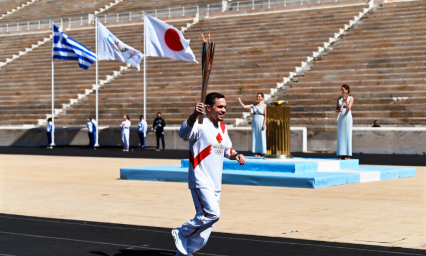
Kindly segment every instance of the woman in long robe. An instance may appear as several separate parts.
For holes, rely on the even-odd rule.
[[[260,157],[266,154],[266,115],[267,113],[266,106],[263,102],[264,97],[263,93],[257,93],[256,100],[258,104],[246,105],[243,104],[239,97],[238,100],[242,107],[246,109],[253,109],[252,130],[252,151],[255,157]]]
[[[352,131],[353,121],[351,111],[354,102],[354,98],[350,94],[350,87],[346,84],[341,86],[341,90],[342,96],[337,99],[336,111],[338,114],[338,119],[337,123],[338,127],[337,132],[337,146],[336,155],[340,158],[338,159],[343,159],[348,160],[352,155]]]

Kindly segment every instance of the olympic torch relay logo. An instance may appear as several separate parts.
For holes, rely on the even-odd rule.
[[[115,40],[114,40],[112,35],[109,35],[107,39],[109,43],[110,43],[117,52],[122,53],[125,58],[129,59],[135,56],[136,56],[136,52],[134,49],[133,55],[129,50],[129,49],[125,47],[123,48],[120,47],[120,45],[119,41]],[[126,51],[129,55],[128,57],[126,53]]]
[[[100,60],[117,60],[128,63],[136,67],[140,70],[140,64],[142,60],[142,53],[130,46],[124,43],[120,40],[103,25],[100,23],[98,23],[99,40],[98,49],[99,49],[98,58]]]

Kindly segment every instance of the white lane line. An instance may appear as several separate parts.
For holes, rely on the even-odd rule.
[[[4,254],[0,254],[0,256],[16,256],[14,255]]]
[[[109,245],[122,247],[129,248],[129,247],[136,248],[142,248],[154,250],[159,250],[163,251],[176,252],[176,250],[162,249],[150,247],[142,246],[128,245],[109,243],[103,242],[91,241],[75,239],[64,238],[56,237],[52,237],[36,235],[17,233],[0,231],[0,233],[5,234],[21,236],[31,237],[48,239],[52,239],[68,241],[79,242],[96,244]],[[209,254],[203,253],[196,253],[199,254],[203,255],[220,256],[226,256],[224,255]]]
[[[338,246],[327,245],[296,243],[292,242],[276,241],[260,240],[252,239],[236,238],[219,236],[211,235],[210,237],[225,239],[229,239],[247,241],[259,242],[268,243],[283,244],[287,244],[303,246],[324,247],[328,248],[347,249],[366,251],[379,252],[393,254],[414,255],[418,255],[425,256],[426,254],[421,254],[409,253],[399,252],[381,251],[377,250],[367,249],[348,247]],[[106,228],[121,229],[128,230],[145,231],[149,231],[161,233],[169,233],[169,231],[164,231],[145,229],[130,228],[118,227],[111,227],[99,225],[85,224],[74,223],[57,221],[52,221],[40,219],[23,218],[15,217],[4,216],[0,216],[0,218],[8,218],[13,219],[30,220],[44,222],[58,223],[74,225],[90,226],[97,227]],[[147,248],[146,246],[142,248]],[[325,242],[327,241],[322,241]]]

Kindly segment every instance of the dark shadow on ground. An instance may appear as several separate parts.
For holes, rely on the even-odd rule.
[[[8,136],[16,137],[11,145],[11,146],[16,147],[24,147],[30,145],[48,147],[48,141],[46,129],[47,128],[43,127],[31,128],[33,129],[22,130],[18,129],[9,131],[10,134]],[[67,145],[75,139],[79,132],[82,128],[62,128],[56,128],[55,137],[55,141],[56,145]],[[24,131],[22,134],[21,135],[21,131]]]
[[[99,256],[137,256],[141,255],[154,256],[174,256],[176,252],[175,245],[169,229],[165,228],[142,226],[81,221],[23,216],[0,213],[0,255],[63,256],[80,256],[84,255]],[[275,237],[269,237],[213,232],[207,245],[203,248],[202,255],[251,256],[273,256],[277,255],[296,256],[312,255],[319,256],[387,256],[398,255],[415,256],[426,255],[424,250],[383,246],[316,241],[309,240]]]

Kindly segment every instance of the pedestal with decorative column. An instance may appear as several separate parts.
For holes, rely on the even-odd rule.
[[[267,154],[263,157],[266,159],[289,159],[293,158],[290,152],[290,107],[286,106],[285,107],[286,101],[271,101],[269,102],[272,106],[267,106],[267,121],[266,125],[267,149]]]

